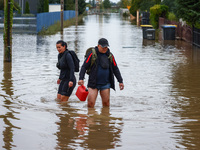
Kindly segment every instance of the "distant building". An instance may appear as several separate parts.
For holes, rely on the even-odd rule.
[[[61,10],[61,5],[59,4],[49,4],[49,12],[60,12]]]
[[[25,10],[25,7],[26,1],[28,1],[30,10],[31,15],[32,14],[37,14],[37,9],[39,0],[14,0],[14,1],[18,3],[22,10],[21,9],[21,13],[24,14]]]

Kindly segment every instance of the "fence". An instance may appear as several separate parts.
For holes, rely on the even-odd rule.
[[[43,28],[47,28],[52,25],[61,20],[59,19],[61,18],[60,15],[62,13],[58,12],[51,12],[49,13],[41,13],[37,14],[37,32],[40,32]],[[75,11],[73,10],[67,10],[69,11],[64,11],[63,15],[63,19],[66,20],[70,19],[75,17]]]
[[[198,29],[194,27],[193,28],[193,44],[199,47],[200,47],[200,29]]]
[[[15,33],[28,33],[35,34],[39,32],[44,28],[45,29],[59,21],[60,21],[60,12],[51,12],[49,13],[41,13],[37,14],[37,17],[14,17],[13,20],[13,25],[12,32]],[[75,11],[73,10],[67,10],[69,11],[64,11],[63,15],[63,19],[66,20],[70,19],[75,17]],[[0,17],[0,33],[2,33],[4,29],[4,21],[3,17]]]
[[[181,24],[181,22],[170,21],[164,18],[161,18],[160,16],[159,21],[159,27],[161,30],[161,26],[165,24],[170,24],[177,25],[176,32],[176,37],[178,37],[178,38],[188,42],[191,43],[193,43],[193,31],[191,27],[186,24],[184,25]]]

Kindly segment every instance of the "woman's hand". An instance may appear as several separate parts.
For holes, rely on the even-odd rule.
[[[60,84],[61,80],[59,78],[57,81],[57,84]]]
[[[69,87],[72,87],[73,86],[73,82],[71,81],[69,81]]]

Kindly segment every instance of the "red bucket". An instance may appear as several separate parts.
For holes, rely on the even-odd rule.
[[[87,88],[83,85],[82,85],[78,87],[76,93],[77,98],[78,97],[80,101],[85,101],[87,97],[88,93],[88,92]]]

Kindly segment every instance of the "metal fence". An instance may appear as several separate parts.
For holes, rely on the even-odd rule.
[[[48,13],[41,13],[37,14],[37,17],[13,17],[13,23],[12,32],[15,33],[27,33],[36,34],[42,30],[43,29],[45,29],[59,21],[60,21],[60,12],[52,12]],[[67,10],[69,11],[64,11],[63,15],[63,19],[66,20],[70,19],[75,17],[75,11],[73,10]],[[0,17],[0,32],[3,32],[4,28],[4,16]]]
[[[60,17],[61,19],[60,14],[62,13],[58,12],[52,12],[48,13],[41,13],[37,14],[37,32],[39,32],[43,29],[45,29],[59,21],[60,21]],[[67,10],[69,11],[64,11],[63,17],[65,21],[66,20],[76,17],[75,16],[75,11],[73,10]]]
[[[193,28],[193,44],[199,47],[200,47],[200,29],[198,29],[194,27]]]

